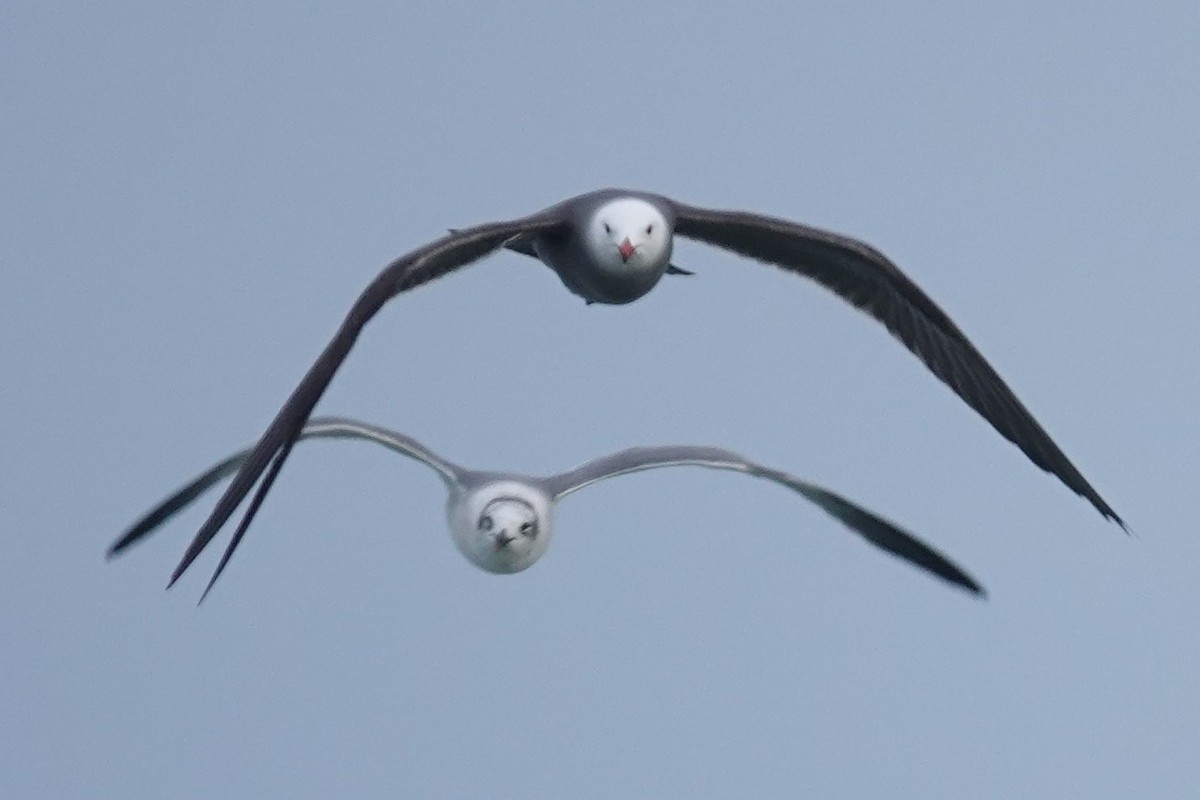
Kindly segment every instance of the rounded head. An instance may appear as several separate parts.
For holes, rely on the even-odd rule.
[[[546,494],[527,484],[514,481],[497,481],[472,490],[460,496],[451,498],[448,510],[451,533],[460,550],[472,563],[489,572],[504,574],[519,572],[529,567],[547,551],[551,536],[551,500]]]
[[[664,271],[671,256],[673,232],[666,217],[654,204],[640,198],[619,198],[599,206],[591,218],[586,230],[588,247],[602,270],[615,274],[627,274],[632,271]]]

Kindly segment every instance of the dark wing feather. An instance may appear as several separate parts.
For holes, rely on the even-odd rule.
[[[897,526],[833,492],[776,470],[756,466],[749,473],[770,479],[792,488],[876,546],[978,595],[986,596],[986,591],[974,578],[933,548]]]
[[[1125,528],[1123,520],[1098,494],[947,314],[895,265],[875,249],[857,240],[784,220],[743,212],[709,210],[675,203],[676,233],[812,278],[884,324],[890,332],[923,361],[929,369],[1042,469],[1054,474],[1069,488],[1089,501],[1101,514]]]
[[[502,246],[506,240],[521,233],[546,231],[563,224],[560,215],[544,212],[524,219],[472,227],[442,238],[399,258],[384,268],[358,298],[335,335],[285,403],[246,459],[189,546],[172,576],[168,587],[176,582],[233,513],[270,463],[270,472],[259,488],[222,560],[218,575],[237,545],[278,473],[305,422],[364,327],[389,299],[475,261]]]
[[[214,484],[235,471],[244,460],[249,451],[242,451],[226,458],[204,472],[184,486],[140,519],[109,548],[106,556],[111,559],[145,537],[208,490]]]

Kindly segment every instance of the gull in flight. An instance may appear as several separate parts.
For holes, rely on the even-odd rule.
[[[971,576],[921,541],[873,513],[824,488],[716,447],[675,445],[630,448],[588,462],[571,470],[546,477],[467,469],[438,456],[418,442],[398,432],[350,419],[322,416],[309,421],[297,438],[362,438],[427,464],[439,474],[448,489],[447,518],[453,541],[466,558],[485,571],[504,574],[519,572],[529,567],[546,552],[552,537],[552,511],[558,499],[603,479],[652,468],[689,465],[737,471],[781,484],[805,497],[872,544],[981,597],[985,591]],[[253,451],[247,448],[224,459],[191,481],[146,514],[108,549],[110,559],[146,536],[221,480],[238,470]],[[240,541],[240,536],[230,544],[202,596],[207,596]]]
[[[880,322],[936,375],[1039,467],[1053,474],[1107,518],[1125,528],[1124,522],[1082,475],[946,313],[881,252],[858,240],[782,219],[741,211],[715,210],[687,205],[660,195],[607,188],[577,196],[526,217],[462,229],[415,249],[386,266],[357,298],[344,321],[248,455],[189,546],[171,579],[173,584],[222,527],[257,482],[262,479],[234,534],[238,540],[251,522],[315,406],[365,326],[389,299],[505,248],[536,257],[554,271],[569,290],[590,303],[625,304],[644,296],[669,272],[684,273],[670,262],[675,235],[700,241],[814,280]]]

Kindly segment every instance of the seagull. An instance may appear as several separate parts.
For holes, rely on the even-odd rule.
[[[552,512],[558,500],[600,480],[639,471],[663,467],[690,465],[735,471],[776,482],[802,495],[872,544],[974,594],[985,597],[985,591],[971,576],[927,545],[886,520],[824,488],[717,447],[676,445],[629,448],[588,462],[571,470],[544,477],[463,468],[437,455],[416,440],[395,431],[348,418],[318,417],[308,422],[296,439],[316,438],[357,439],[374,442],[428,465],[441,477],[448,491],[447,523],[455,545],[470,562],[490,573],[511,574],[527,569],[547,551],[552,537]],[[219,481],[237,471],[253,451],[249,448],[227,457],[198,476],[146,514],[110,547],[107,557],[112,558],[151,533]],[[238,544],[236,539],[227,549],[201,598],[203,602]]]
[[[1103,516],[1126,529],[1125,523],[1092,487],[948,315],[888,258],[862,241],[786,220],[743,211],[714,210],[688,205],[657,194],[619,189],[604,189],[576,196],[528,216],[456,230],[400,257],[384,268],[358,297],[336,333],[266,429],[195,536],[171,578],[172,585],[262,479],[234,534],[238,540],[252,521],[315,406],[365,326],[391,298],[472,263],[502,248],[536,257],[556,273],[567,289],[590,303],[625,304],[644,296],[669,272],[687,273],[670,263],[675,235],[702,242],[814,280],[879,321],[938,377],[1042,469],[1055,475],[1069,488],[1090,502]]]

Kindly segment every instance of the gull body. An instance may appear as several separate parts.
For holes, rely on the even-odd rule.
[[[716,447],[680,445],[629,448],[587,462],[571,470],[544,477],[466,469],[434,453],[416,440],[394,431],[351,419],[331,417],[313,419],[303,428],[299,438],[344,438],[370,441],[427,464],[438,473],[447,487],[447,522],[451,537],[460,552],[473,564],[491,573],[508,574],[526,570],[546,553],[553,536],[553,509],[561,498],[600,480],[652,468],[688,465],[735,471],[775,482],[803,496],[871,544],[972,593],[983,595],[983,588],[962,569],[919,539],[870,511],[822,487]],[[108,550],[110,559],[147,536],[221,480],[236,472],[251,452],[249,448],[225,458],[176,491],[129,528]],[[235,535],[203,593],[210,591],[242,538]]]
[[[567,288],[590,303],[625,304],[641,298],[656,286],[668,269],[673,248],[672,225],[669,208],[652,202],[652,198],[613,191],[588,196],[587,201],[570,201],[562,211],[571,223],[565,231],[544,233],[533,238],[533,248],[538,258],[556,272]]]
[[[501,574],[510,574],[526,569],[539,559],[548,549],[553,533],[553,498],[533,479],[515,480],[511,475],[481,473],[465,477],[459,485],[451,487],[447,503],[447,522],[453,541],[464,556],[485,571]]]
[[[688,205],[661,195],[628,190],[606,189],[575,196],[529,216],[461,229],[407,253],[384,268],[356,300],[337,332],[266,429],[194,538],[171,579],[177,580],[261,479],[233,538],[238,540],[258,510],[316,404],[367,323],[393,297],[505,248],[534,257],[553,269],[566,287],[589,303],[624,304],[640,298],[656,286],[664,274],[686,272],[670,264],[674,236],[684,236],[813,280],[880,322],[950,388],[1041,468],[1057,476],[1067,487],[1087,500],[1105,517],[1124,527],[1124,522],[1075,467],[951,318],[888,258],[865,242],[801,224],[750,212],[716,210]]]

